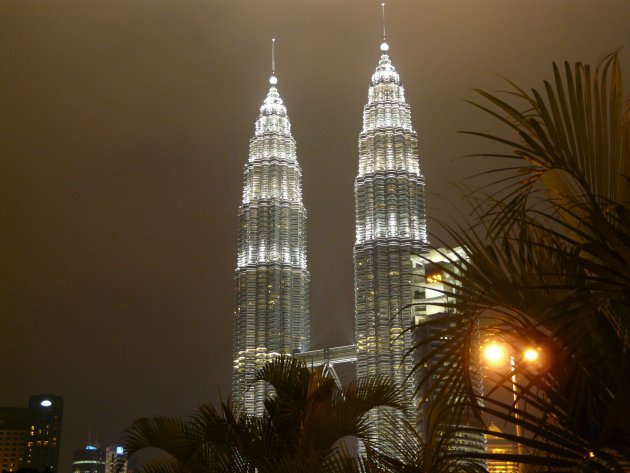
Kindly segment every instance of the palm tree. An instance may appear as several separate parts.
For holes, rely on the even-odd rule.
[[[470,194],[476,213],[469,223],[446,227],[450,236],[466,255],[451,257],[451,266],[441,268],[456,281],[446,291],[450,296],[440,319],[429,322],[439,327],[442,343],[416,364],[418,369],[436,357],[444,357],[450,374],[431,394],[439,399],[433,414],[438,425],[453,426],[453,417],[472,412],[482,421],[490,416],[517,427],[516,432],[500,434],[521,447],[516,454],[501,457],[533,468],[561,471],[619,471],[630,462],[630,103],[624,101],[622,76],[617,52],[605,57],[595,70],[581,63],[553,67],[554,80],[544,82],[544,90],[527,92],[510,82],[509,100],[477,89],[485,104],[473,104],[498,119],[516,137],[508,138],[477,132],[469,133],[507,146],[508,152],[476,155],[504,159],[507,166],[482,174],[493,182],[482,191]],[[473,339],[478,333],[481,340],[500,340],[516,349],[526,346],[537,347],[545,359],[534,368],[516,358],[514,368],[505,372],[491,392],[481,396],[472,387],[470,364],[478,357]],[[492,433],[485,427],[461,427],[460,431]],[[423,340],[416,348],[426,347],[432,340]],[[502,398],[495,395],[502,390],[510,394]],[[459,456],[446,450],[444,456]],[[475,457],[495,458],[489,454]]]
[[[275,393],[265,400],[265,413],[261,418],[237,413],[229,403],[222,403],[219,411],[209,404],[200,407],[199,412],[190,419],[158,417],[137,419],[126,431],[123,444],[129,456],[152,446],[162,450],[167,456],[143,467],[144,473],[237,472],[268,472],[385,471],[401,464],[400,460],[389,458],[373,438],[368,419],[368,411],[378,407],[402,409],[401,394],[394,382],[386,378],[360,379],[343,388],[337,387],[333,377],[322,367],[310,369],[301,361],[294,358],[282,356],[265,365],[256,376],[257,381],[269,383]],[[364,445],[365,454],[357,458],[349,452],[344,440],[351,437],[356,438]]]

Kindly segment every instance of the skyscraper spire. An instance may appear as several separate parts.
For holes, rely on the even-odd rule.
[[[383,43],[387,42],[386,30],[385,11],[385,2],[381,2],[382,12],[382,35]]]
[[[275,38],[273,38],[272,41],[272,59],[271,66],[272,74],[269,80],[270,84],[273,85],[277,84],[277,79],[275,76]]]
[[[250,144],[249,159],[245,165],[242,203],[239,210],[238,254],[235,275],[235,312],[233,350],[233,373],[232,394],[236,406],[249,414],[262,415],[267,388],[261,384],[253,384],[255,373],[268,361],[281,354],[292,354],[308,349],[310,334],[308,289],[310,281],[306,259],[306,211],[302,202],[301,185],[301,170],[296,158],[296,145],[292,136],[287,112],[276,86],[275,65],[275,41],[272,41],[272,74],[268,93],[262,104]]]
[[[368,93],[368,101],[363,110],[363,127],[359,137],[359,167],[355,183],[356,239],[354,246],[355,288],[355,312],[357,355],[357,376],[385,375],[394,379],[403,388],[408,401],[409,415],[413,415],[413,384],[409,381],[413,362],[406,354],[412,346],[409,329],[413,319],[410,304],[412,300],[410,281],[412,269],[410,254],[423,252],[427,247],[424,195],[424,179],[420,171],[416,132],[412,129],[410,107],[406,102],[400,78],[388,55],[384,17],[383,3],[383,37],[380,60],[372,77]],[[378,430],[384,428],[385,416],[380,412],[372,414]],[[392,413],[395,418],[401,414]]]
[[[385,53],[389,50],[389,46],[387,42],[386,26],[385,15],[385,2],[381,2],[382,12],[382,42],[380,46],[380,50]]]

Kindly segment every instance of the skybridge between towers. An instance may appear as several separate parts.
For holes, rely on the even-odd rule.
[[[328,364],[332,365],[341,363],[356,362],[357,360],[357,345],[347,345],[338,347],[326,348],[298,353],[294,355],[297,358],[302,360],[310,367],[317,367]]]
[[[342,385],[338,375],[334,367],[335,364],[350,363],[356,363],[357,359],[357,345],[346,345],[344,346],[318,349],[294,354],[294,357],[304,361],[308,367],[312,368],[317,367],[324,366],[324,370],[330,373],[338,387],[341,389]]]

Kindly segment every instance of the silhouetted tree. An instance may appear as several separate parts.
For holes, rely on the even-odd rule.
[[[401,395],[394,382],[386,378],[360,379],[341,389],[337,387],[332,376],[322,368],[308,369],[303,362],[291,357],[281,357],[267,364],[258,374],[256,380],[270,384],[275,392],[265,402],[265,412],[262,418],[236,413],[229,403],[223,403],[218,411],[211,405],[203,405],[191,420],[160,417],[138,419],[126,430],[123,444],[129,456],[148,447],[158,448],[167,454],[165,458],[145,466],[141,471],[146,473],[161,472],[322,472],[345,471],[382,471],[401,462],[389,457],[373,438],[367,415],[370,410],[377,407],[402,408]],[[361,442],[365,450],[363,457],[357,458],[348,451],[343,439],[353,437]]]
[[[437,321],[444,343],[419,362],[419,366],[436,356],[444,357],[449,367],[449,377],[435,387],[440,412],[433,413],[448,426],[471,407],[482,421],[488,414],[519,427],[523,435],[501,434],[507,439],[520,443],[521,453],[505,458],[548,471],[619,471],[630,462],[630,265],[630,133],[628,101],[624,103],[623,82],[617,53],[609,54],[594,71],[582,63],[553,66],[554,80],[544,83],[544,90],[526,92],[510,82],[510,101],[478,89],[487,104],[474,104],[503,123],[515,136],[511,138],[476,132],[471,133],[509,147],[509,152],[477,155],[505,159],[507,166],[483,174],[495,177],[491,185],[470,195],[476,211],[471,221],[447,228],[456,245],[464,248],[466,257],[453,259],[457,271],[443,267],[458,282],[446,290],[455,302],[444,304],[444,315]],[[500,400],[492,393],[479,397],[472,388],[469,366],[478,353],[471,349],[477,326],[483,339],[501,340],[516,350],[525,346],[539,347],[543,360],[537,367],[516,360],[514,372],[506,371],[497,388],[518,396],[518,403]],[[443,451],[441,457],[457,456],[453,452]]]

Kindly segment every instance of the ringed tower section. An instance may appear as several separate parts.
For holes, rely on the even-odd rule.
[[[413,364],[412,356],[404,356],[412,346],[411,334],[407,329],[413,324],[413,314],[408,305],[412,302],[411,281],[412,266],[411,255],[423,253],[427,248],[425,205],[425,181],[420,169],[417,134],[412,127],[410,106],[405,100],[405,92],[398,73],[392,63],[389,54],[389,47],[383,30],[380,60],[372,77],[368,92],[368,101],[363,110],[363,126],[358,140],[359,156],[359,168],[355,183],[356,240],[354,245],[355,313],[357,351],[357,376],[387,375],[405,388],[409,408],[413,407],[413,384],[410,375]],[[381,414],[377,414],[376,421],[380,423]]]
[[[306,243],[306,211],[302,201],[301,182],[301,169],[297,161],[296,146],[286,108],[278,92],[275,71],[275,58],[272,51],[272,72],[269,91],[261,107],[249,148],[249,159],[245,165],[242,202],[239,208],[238,253],[235,275],[235,297],[232,396],[236,406],[250,415],[261,415],[264,409],[263,404],[268,388],[261,383],[253,383],[256,372],[268,361],[281,354],[293,354],[308,350],[310,341],[309,290],[310,277],[307,268]]]

